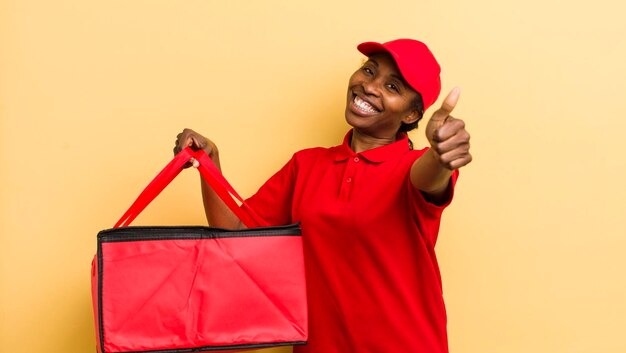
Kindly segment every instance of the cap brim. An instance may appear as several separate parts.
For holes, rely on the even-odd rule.
[[[377,52],[389,52],[381,43],[375,42],[365,42],[358,45],[357,48],[361,53],[367,56]]]
[[[357,48],[363,55],[369,56],[373,54],[382,52],[390,54],[392,57],[404,79],[406,80],[405,75],[405,70],[404,63],[399,61],[399,59],[396,53],[383,45],[383,44],[376,42],[365,42],[358,45]],[[418,90],[409,82],[413,89]]]

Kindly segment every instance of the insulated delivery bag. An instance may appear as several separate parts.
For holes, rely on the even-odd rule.
[[[308,332],[307,326],[306,293],[302,241],[299,224],[269,227],[255,213],[242,210],[236,200],[244,202],[223,177],[205,152],[187,148],[179,153],[147,187],[113,228],[101,231],[97,236],[97,252],[92,264],[92,295],[98,353],[145,352],[166,353],[218,350],[239,350],[278,346],[306,344]],[[136,216],[177,176],[192,157],[200,163],[198,170],[204,179],[249,229],[229,230],[198,226],[129,226]]]

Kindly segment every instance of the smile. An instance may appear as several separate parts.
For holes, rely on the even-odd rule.
[[[362,99],[358,96],[355,96],[353,100],[354,106],[355,106],[360,110],[366,113],[372,114],[373,113],[377,113],[380,111],[379,110],[375,108],[369,103]]]

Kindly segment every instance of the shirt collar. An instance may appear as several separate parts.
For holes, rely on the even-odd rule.
[[[409,151],[409,141],[406,133],[399,133],[395,142],[359,153],[355,153],[351,148],[350,145],[352,134],[352,129],[345,136],[342,145],[338,146],[335,152],[335,162],[344,161],[350,158],[358,156],[362,157],[368,161],[374,163],[379,163],[383,162],[391,157],[401,155]]]

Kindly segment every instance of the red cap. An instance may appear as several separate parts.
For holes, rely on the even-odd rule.
[[[387,52],[393,57],[405,81],[415,90],[421,94],[424,105],[424,111],[436,101],[440,93],[441,89],[440,73],[441,69],[434,56],[425,44],[419,41],[411,39],[397,39],[386,43],[366,42],[360,44],[356,47],[360,52],[367,56],[380,52]]]

